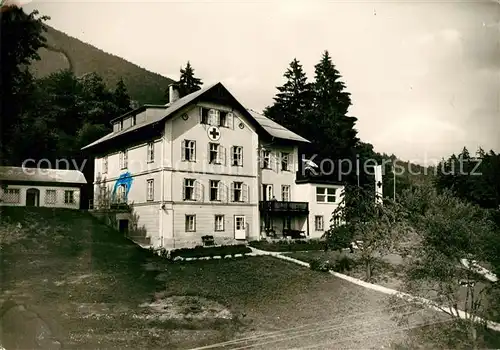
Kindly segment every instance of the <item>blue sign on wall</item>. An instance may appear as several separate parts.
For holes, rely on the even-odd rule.
[[[128,172],[121,174],[120,176],[115,183],[112,195],[114,199],[115,197],[116,191],[119,186],[124,185],[125,185],[125,201],[128,197],[128,194],[130,190],[133,180],[132,175]]]

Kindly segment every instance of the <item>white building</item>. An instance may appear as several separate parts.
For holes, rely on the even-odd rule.
[[[0,206],[35,206],[78,209],[80,208],[80,192],[82,187],[87,183],[84,176],[80,171],[72,170],[45,169],[35,168],[11,167],[0,167]]]
[[[301,233],[306,237],[320,237],[328,227],[332,212],[339,203],[341,186],[333,184],[296,183],[298,167],[298,145],[309,141],[265,117],[242,106],[220,82],[179,99],[175,88],[171,86],[171,102],[166,105],[146,105],[113,120],[113,132],[85,147],[95,153],[94,207],[104,206],[106,193],[111,193],[112,202],[128,202],[139,217],[139,225],[145,227],[151,245],[155,247],[176,248],[202,244],[202,236],[214,236],[215,242],[224,244],[258,239],[264,235],[280,236]],[[121,215],[120,227],[127,226],[127,218]]]

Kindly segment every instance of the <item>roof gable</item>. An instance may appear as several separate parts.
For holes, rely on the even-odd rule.
[[[208,86],[164,106],[154,106],[154,108],[165,108],[165,111],[156,117],[117,132],[113,132],[82,148],[82,150],[91,148],[97,145],[133,131],[161,122],[165,121],[177,112],[191,104],[204,100],[219,104],[228,104],[240,111],[255,128],[260,135],[264,135],[268,137],[274,137],[286,139],[298,142],[310,142],[267,118],[255,112],[247,110],[220,82]],[[142,112],[147,105],[136,110],[136,112]],[[128,112],[124,117],[133,113]]]

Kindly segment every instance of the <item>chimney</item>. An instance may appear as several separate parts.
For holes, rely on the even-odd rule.
[[[169,85],[169,104],[170,104],[174,102],[179,99],[179,93],[178,86],[174,83]]]

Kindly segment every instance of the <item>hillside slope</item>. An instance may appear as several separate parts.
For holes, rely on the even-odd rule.
[[[78,76],[91,72],[95,72],[102,76],[109,87],[113,88],[120,78],[123,78],[131,97],[143,104],[147,103],[156,104],[166,103],[164,93],[168,86],[174,80],[149,71],[121,58],[103,51],[89,44],[83,42],[47,25],[46,39],[48,48],[40,49],[39,53],[42,60],[33,63],[32,67],[37,77],[43,77],[62,69],[70,69]]]

